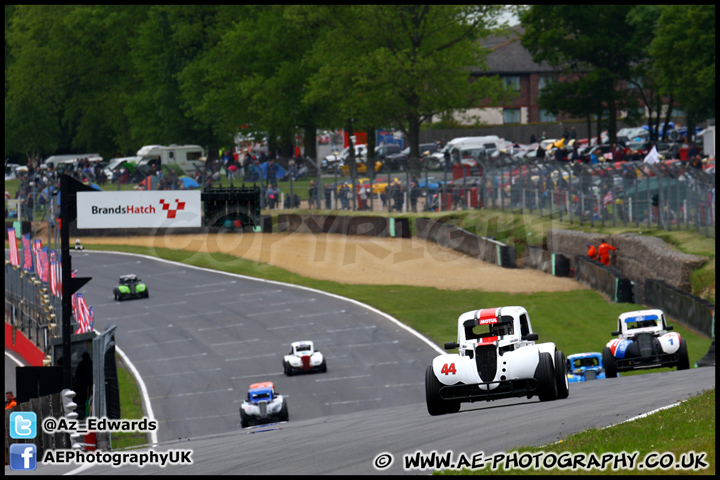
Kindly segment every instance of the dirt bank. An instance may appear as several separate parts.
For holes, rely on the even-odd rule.
[[[123,244],[214,253],[219,252],[277,266],[308,277],[350,284],[362,284],[432,286],[443,289],[476,289],[486,291],[516,293],[529,293],[545,291],[569,291],[587,288],[572,279],[555,277],[531,269],[507,269],[479,261],[419,239],[392,239],[352,237],[337,235],[277,234],[223,234],[219,235],[182,235],[115,238],[80,238],[84,244]]]

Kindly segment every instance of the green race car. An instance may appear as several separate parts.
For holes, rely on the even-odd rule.
[[[145,284],[134,274],[120,276],[119,285],[113,288],[114,300],[121,300],[137,298],[149,298],[149,292]]]

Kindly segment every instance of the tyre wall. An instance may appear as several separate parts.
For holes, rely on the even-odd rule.
[[[575,279],[591,288],[604,294],[613,302],[622,303],[632,303],[635,301],[634,296],[634,286],[633,282],[616,268],[611,266],[606,266],[601,263],[582,255],[575,256]]]
[[[685,292],[691,292],[691,274],[708,260],[703,257],[678,252],[660,238],[633,234],[624,234],[609,236],[557,229],[549,229],[547,235],[548,250],[552,253],[559,253],[573,260],[573,267],[577,268],[574,264],[574,258],[587,255],[587,242],[597,246],[603,238],[620,250],[611,252],[611,266],[615,266],[625,275],[638,285],[643,285],[649,279],[660,280]],[[640,302],[643,297],[642,288],[638,291]]]
[[[526,252],[525,267],[539,270],[545,273],[560,277],[570,277],[570,259],[561,254],[551,253],[539,247],[533,246],[528,246]]]
[[[515,247],[509,246],[497,241],[483,237],[477,236],[467,231],[441,222],[437,222],[427,218],[418,218],[416,221],[417,237],[426,240],[433,242],[444,248],[448,248],[480,260],[507,268],[513,268],[517,267]]]
[[[646,280],[645,285],[645,303],[648,307],[661,309],[669,317],[679,320],[700,332],[714,338],[714,325],[715,319],[714,304],[684,292],[660,280]]]
[[[376,216],[351,216],[280,214],[277,218],[277,233],[306,233],[311,234],[326,233],[380,237],[391,237],[388,218]],[[401,220],[405,220],[405,228],[401,228],[403,236],[409,235],[409,226],[406,219],[392,219],[393,227],[404,224]]]

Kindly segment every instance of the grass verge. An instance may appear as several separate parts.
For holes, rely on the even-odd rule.
[[[548,453],[554,453],[556,459],[570,459],[566,452],[574,456],[580,453],[593,454],[601,463],[604,454],[612,453],[617,454],[626,453],[626,458],[637,453],[634,469],[623,468],[613,470],[611,462],[606,462],[606,468],[601,470],[599,466],[593,468],[588,457],[580,459],[589,467],[580,469],[563,468],[533,469],[507,468],[525,464],[523,462],[499,464],[494,471],[491,464],[480,470],[443,471],[442,474],[477,475],[572,475],[583,474],[606,475],[683,475],[694,474],[715,476],[715,387],[683,402],[678,406],[657,412],[644,418],[603,429],[592,429],[570,436],[555,444],[538,447],[519,446],[510,453],[517,452],[518,461],[523,455],[526,461],[533,455],[543,452],[542,458],[551,458]],[[689,465],[702,467],[698,459],[707,464],[707,468],[686,468]],[[641,463],[647,468],[636,468]],[[670,464],[670,469],[661,467]],[[671,460],[668,464],[663,462]],[[655,465],[661,465],[651,469]]]
[[[116,354],[116,360],[120,398],[120,404],[121,418],[126,419],[142,419],[144,416],[140,392],[135,379],[131,372],[125,367],[120,357]],[[116,432],[112,434],[112,446],[114,450],[135,446],[148,444],[149,440],[146,433],[138,432]]]

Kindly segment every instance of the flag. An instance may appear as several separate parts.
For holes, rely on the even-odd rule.
[[[608,191],[604,198],[603,203],[603,207],[610,203],[612,203],[613,199],[613,197],[612,190],[608,190]]]
[[[58,287],[59,283],[55,250],[51,250],[50,253],[50,269],[49,273],[50,287],[52,295],[60,297],[60,292]]]
[[[40,260],[42,264],[43,274],[41,281],[45,283],[49,283],[49,269],[50,271],[49,264],[48,251],[48,247],[42,247],[40,254]]]
[[[42,243],[40,239],[33,240],[33,250],[35,258],[35,267],[36,273],[39,279],[43,281],[44,272],[43,267],[41,260]]]
[[[13,266],[20,266],[19,255],[15,230],[14,228],[8,228],[7,231],[10,249],[10,261]]]
[[[646,155],[643,161],[645,163],[652,164],[659,163],[659,155],[655,146],[653,146],[649,153]]]
[[[23,270],[29,272],[33,271],[33,254],[31,244],[30,235],[29,233],[22,236],[23,260]]]
[[[79,324],[75,334],[88,332],[92,330],[94,322],[92,307],[88,307],[82,294],[78,293],[73,295],[74,299],[72,303],[76,321]]]

